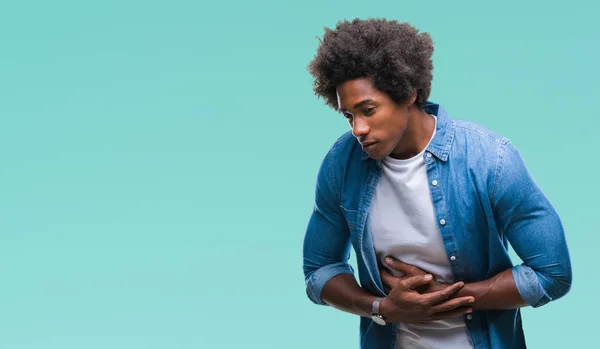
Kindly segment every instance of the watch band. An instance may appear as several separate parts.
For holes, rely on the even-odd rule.
[[[379,307],[380,303],[383,299],[382,297],[378,297],[373,301],[372,308],[372,313],[375,314],[379,314]]]
[[[383,299],[384,298],[378,297],[373,302],[372,306],[371,319],[377,324],[382,326],[386,326],[387,325],[387,321],[379,312],[379,308],[380,304]]]

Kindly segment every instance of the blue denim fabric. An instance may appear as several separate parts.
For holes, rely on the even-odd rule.
[[[531,306],[539,307],[566,294],[570,288],[572,278],[570,258],[561,221],[553,206],[532,178],[518,150],[509,140],[474,123],[451,118],[441,106],[430,102],[424,108],[429,113],[437,116],[437,130],[424,155],[429,183],[436,179],[439,185],[430,185],[431,196],[438,224],[455,281],[473,282],[485,280],[511,267],[520,296]],[[371,201],[382,172],[380,161],[369,158],[350,131],[336,141],[323,160],[317,177],[315,205],[305,234],[303,266],[308,296],[315,304],[327,305],[321,299],[322,289],[329,279],[341,273],[355,274],[348,262],[351,246],[356,252],[359,282],[362,288],[378,296],[385,296],[368,222],[368,214]],[[516,310],[475,311],[470,319],[465,318],[468,330],[475,348],[526,348],[520,312]],[[369,318],[360,317],[360,347],[365,349],[394,348],[396,339],[396,324],[377,325]],[[508,242],[524,263],[515,267],[508,256]]]

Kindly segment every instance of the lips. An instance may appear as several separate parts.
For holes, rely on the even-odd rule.
[[[372,148],[377,142],[368,142],[360,145],[362,146],[362,147],[365,151]]]

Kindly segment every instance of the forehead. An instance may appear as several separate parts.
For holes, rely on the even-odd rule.
[[[338,85],[336,90],[338,102],[338,107],[341,109],[351,109],[356,104],[367,99],[377,100],[382,98],[386,95],[377,89],[374,86],[370,79],[364,78],[359,79],[350,80]]]

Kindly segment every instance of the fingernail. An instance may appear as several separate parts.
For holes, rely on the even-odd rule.
[[[466,313],[472,313],[473,309],[469,308],[470,309],[467,309]]]
[[[391,257],[386,257],[385,260],[387,263],[392,263],[393,261]]]
[[[424,276],[424,279],[427,280],[431,280],[432,279],[432,275],[428,274]]]
[[[474,298],[471,298],[468,302],[469,304],[473,304],[475,302]]]

